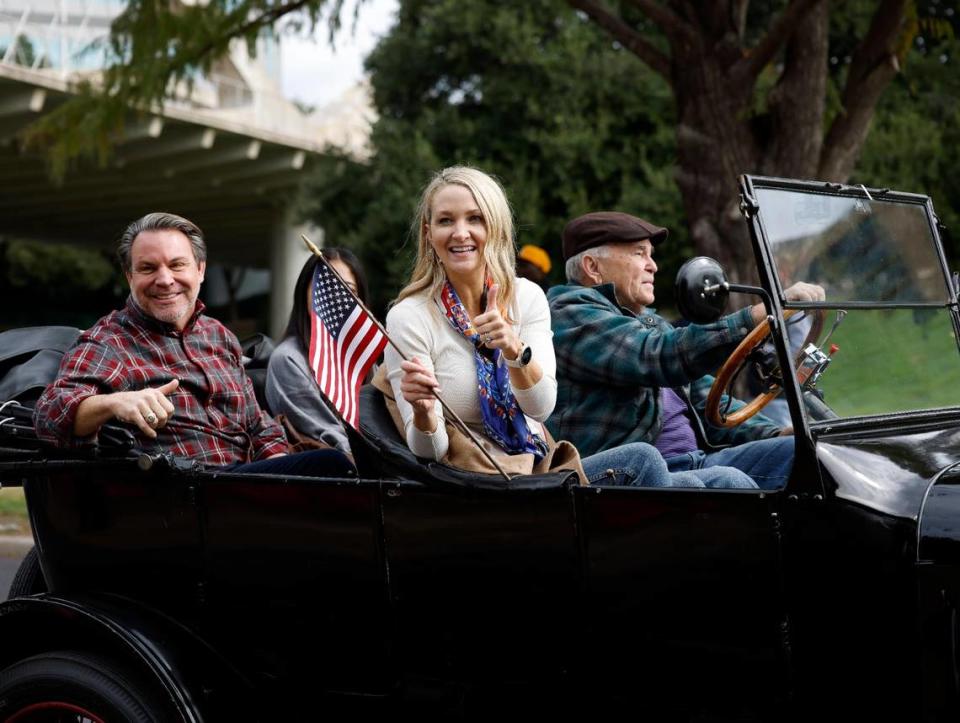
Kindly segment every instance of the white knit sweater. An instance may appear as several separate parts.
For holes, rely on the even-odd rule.
[[[392,339],[409,358],[416,357],[426,366],[432,369],[439,383],[443,399],[473,431],[483,435],[476,368],[472,344],[451,326],[444,315],[440,301],[421,294],[405,299],[390,309],[387,318],[387,329]],[[528,279],[516,278],[516,301],[508,313],[516,322],[514,329],[522,341],[529,345],[543,372],[541,379],[531,388],[525,390],[513,389],[518,405],[527,417],[532,431],[541,432],[541,424],[553,410],[557,396],[556,367],[548,303],[542,290]],[[413,409],[403,398],[400,388],[402,375],[401,358],[392,346],[387,346],[384,361],[395,398],[405,426],[407,444],[417,456],[441,461],[447,451],[448,443],[441,404],[435,401],[435,410],[440,423],[431,435],[418,430],[413,423]]]

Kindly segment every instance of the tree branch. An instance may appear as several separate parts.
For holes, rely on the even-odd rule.
[[[682,39],[688,42],[697,42],[697,34],[691,26],[669,9],[651,0],[628,0],[632,5],[640,10],[668,36]]]
[[[130,112],[159,111],[178,83],[192,83],[194,70],[207,72],[215,61],[227,53],[231,40],[237,38],[253,43],[262,29],[271,27],[281,18],[297,11],[307,11],[311,23],[316,24],[319,9],[330,2],[338,13],[343,0],[289,0],[276,4],[271,0],[216,0],[202,6],[175,7],[149,0],[128,0],[128,7],[114,22],[104,48],[110,55],[111,63],[98,83],[84,81],[74,86],[75,97],[42,117],[23,132],[21,138],[27,146],[46,149],[54,178],[62,179],[70,162],[82,155],[95,155],[101,164],[107,160],[112,138],[121,130]]]
[[[842,96],[843,111],[836,117],[826,137],[818,175],[825,181],[845,182],[852,172],[868,132],[878,102],[883,92],[901,68],[897,50],[910,46],[911,37],[905,43],[901,37],[904,32],[916,32],[915,28],[905,28],[904,23],[907,0],[883,0],[875,11],[870,28],[854,54]]]
[[[599,3],[592,0],[567,0],[570,6],[585,13],[600,27],[625,48],[633,53],[652,69],[667,79],[671,81],[671,64],[669,58],[655,48],[644,39],[642,35],[628,25],[621,19],[608,11]]]
[[[219,36],[214,38],[206,44],[196,49],[188,63],[195,64],[201,62],[205,55],[215,50],[220,43],[235,37],[242,37],[253,31],[272,26],[279,19],[291,13],[299,10],[309,5],[317,5],[316,0],[295,0],[286,4],[277,6],[266,11],[259,16],[240,25],[233,29],[228,29]]]
[[[764,166],[789,177],[812,178],[817,174],[822,149],[824,116],[828,78],[829,8],[827,3],[821,3],[810,10],[797,24],[797,30],[787,41],[783,56],[783,70],[776,85],[767,96],[769,118],[772,125],[772,132],[766,149]]]
[[[818,3],[825,0],[791,0],[789,4],[771,26],[765,37],[734,67],[733,72],[745,80],[756,77],[784,45],[796,29],[807,12]]]

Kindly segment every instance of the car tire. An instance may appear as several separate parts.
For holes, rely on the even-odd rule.
[[[48,591],[47,590],[41,567],[37,550],[33,545],[24,557],[9,588],[8,598],[27,596]]]
[[[0,672],[0,718],[8,723],[30,723],[34,721],[77,720],[106,723],[164,723],[170,719],[151,698],[150,691],[120,670],[116,663],[100,656],[78,651],[52,651],[26,658]]]

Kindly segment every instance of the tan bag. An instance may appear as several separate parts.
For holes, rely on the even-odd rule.
[[[276,414],[274,418],[283,428],[288,441],[289,453],[296,453],[320,449],[332,449],[331,445],[319,440],[308,437],[300,433],[289,420],[285,414]]]
[[[509,475],[543,474],[556,471],[567,470],[577,472],[580,485],[588,485],[587,478],[582,466],[579,453],[570,442],[563,440],[556,443],[545,426],[541,425],[548,447],[547,455],[534,466],[534,456],[528,453],[509,455],[482,435],[476,435],[483,446]],[[463,433],[451,421],[444,418],[449,443],[448,450],[441,463],[460,470],[488,474],[500,474],[497,470],[468,436]],[[384,364],[378,370],[372,381],[373,386],[383,393],[389,413],[402,439],[406,437],[402,418],[393,395],[392,389],[386,379],[386,369]]]

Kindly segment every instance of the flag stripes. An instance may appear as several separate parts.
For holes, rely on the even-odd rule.
[[[309,350],[309,362],[321,391],[348,424],[359,430],[358,392],[364,379],[387,343],[386,337],[348,288],[329,268],[326,261],[321,257],[315,270],[313,287],[308,300],[311,316],[311,330]]]

